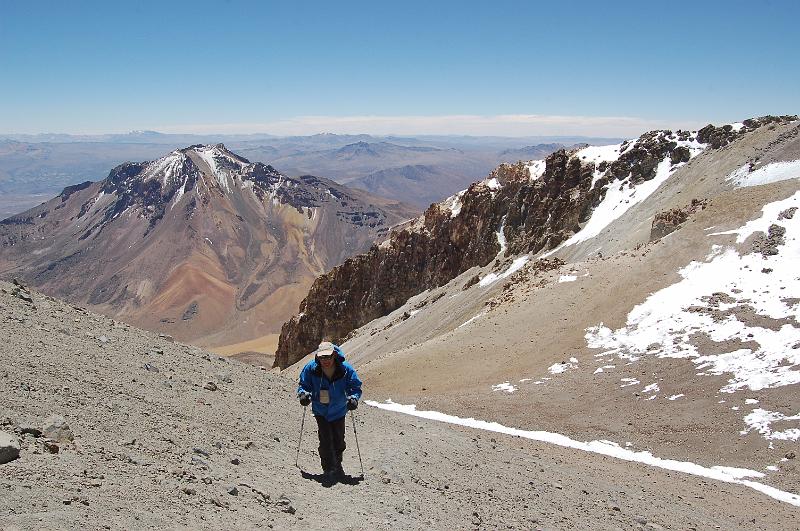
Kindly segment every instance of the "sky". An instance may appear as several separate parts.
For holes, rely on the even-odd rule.
[[[278,2],[256,1],[126,2],[0,1],[0,133],[104,133],[154,129],[160,132],[310,134],[322,132],[388,134],[591,135],[628,136],[658,127],[689,128],[767,114],[796,114],[800,106],[800,62],[796,40],[800,3],[792,0],[680,2],[540,2],[530,1]]]

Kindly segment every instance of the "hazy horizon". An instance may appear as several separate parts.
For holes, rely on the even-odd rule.
[[[555,4],[509,1],[494,4],[453,2],[391,4],[355,1],[342,5],[316,1],[303,6],[242,0],[123,4],[92,2],[67,3],[37,0],[6,4],[0,24],[0,69],[5,76],[0,88],[0,130],[9,134],[32,134],[56,131],[77,134],[155,130],[167,133],[308,135],[323,132],[378,135],[561,136],[633,137],[652,129],[694,129],[707,123],[722,124],[769,114],[795,114],[800,106],[800,71],[794,35],[800,4],[786,0],[759,3],[732,1],[674,2],[667,6],[623,0],[612,5],[583,1]]]

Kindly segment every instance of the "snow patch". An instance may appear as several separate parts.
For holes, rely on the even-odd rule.
[[[576,281],[577,277],[578,276],[572,275],[561,275],[558,281],[559,283],[570,282]]]
[[[593,374],[603,373],[605,369],[611,369],[615,368],[615,365],[605,365],[601,367],[600,367],[595,370]]]
[[[780,431],[774,431],[770,425],[774,422],[800,421],[800,413],[793,416],[787,416],[781,413],[758,408],[743,418],[748,427],[740,432],[741,435],[745,435],[753,430],[758,431],[766,440],[786,440],[797,441],[800,437],[800,428],[791,428]]]
[[[500,384],[492,385],[492,391],[502,391],[512,393],[518,390],[517,386],[511,384],[507,381]]]
[[[771,224],[777,222],[786,228],[785,241],[777,257],[765,257],[755,253],[741,256],[732,248],[712,255],[708,262],[692,262],[679,271],[682,281],[654,293],[630,312],[625,327],[613,331],[601,324],[587,329],[586,338],[589,347],[606,349],[600,355],[609,354],[634,361],[645,355],[652,355],[662,358],[690,358],[707,374],[732,373],[728,383],[721,391],[730,393],[746,387],[752,391],[800,383],[800,349],[792,349],[793,345],[800,343],[800,327],[785,323],[777,330],[744,323],[732,314],[716,320],[707,312],[697,312],[697,308],[708,307],[709,297],[716,293],[724,293],[737,303],[721,302],[717,307],[723,311],[745,304],[758,314],[767,318],[797,320],[800,309],[800,281],[797,265],[800,261],[800,215],[778,221],[779,212],[800,204],[800,190],[790,198],[765,205],[762,217],[726,234],[737,234],[737,242],[741,243],[757,230],[766,231]],[[725,353],[713,355],[701,355],[691,341],[693,334],[706,334],[714,342],[738,341],[748,344]],[[749,342],[757,343],[757,349],[749,348]],[[766,268],[773,270],[769,274],[761,273]]]
[[[451,219],[459,215],[462,208],[461,198],[467,190],[463,190],[448,198],[441,203],[442,207],[451,211]]]
[[[621,144],[614,144],[616,145],[594,146],[589,146],[577,151],[573,156],[579,159],[583,163],[593,162],[596,166],[603,162],[614,162],[619,158],[621,151]]]
[[[669,157],[665,157],[659,164],[654,178],[632,187],[627,180],[611,182],[608,186],[604,199],[594,210],[589,220],[584,227],[567,240],[544,256],[549,256],[558,250],[593,238],[601,233],[607,226],[627,212],[630,208],[646,199],[663,183],[667,180],[680,165],[672,165]]]
[[[467,325],[473,321],[487,314],[485,313],[487,312],[481,312],[460,325],[456,328],[460,328],[463,327]]]
[[[570,362],[563,362],[554,364],[548,367],[548,372],[554,375],[563,373],[570,369],[574,368],[577,364],[577,359],[571,357]]]
[[[507,242],[504,233],[504,229],[506,218],[508,216],[503,216],[500,226],[496,235],[498,243],[500,246],[500,250],[498,254],[504,253],[507,248]]]
[[[649,385],[642,389],[642,392],[645,393],[653,392],[657,392],[660,390],[659,387],[658,383],[654,383]]]
[[[529,260],[529,255],[523,255],[523,256],[516,258],[512,263],[507,270],[499,274],[493,272],[488,274],[484,278],[480,280],[479,284],[481,287],[485,287],[499,280],[506,278],[523,267]]]
[[[800,160],[795,160],[791,161],[779,162],[772,163],[752,171],[749,163],[742,166],[728,175],[727,180],[738,187],[745,187],[761,185],[796,178],[800,178]]]
[[[531,181],[539,179],[543,175],[546,169],[546,160],[534,160],[536,161],[531,161],[527,167],[530,177]]]

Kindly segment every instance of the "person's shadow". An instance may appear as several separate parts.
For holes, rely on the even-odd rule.
[[[330,476],[323,474],[313,474],[301,469],[301,474],[304,479],[316,481],[324,487],[329,488],[338,483],[349,485],[357,485],[364,481],[364,475],[352,476],[345,474],[342,476]]]

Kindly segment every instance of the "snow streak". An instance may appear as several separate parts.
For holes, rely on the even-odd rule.
[[[529,431],[505,426],[498,423],[468,418],[464,418],[433,411],[417,411],[415,405],[398,404],[388,400],[384,403],[367,400],[366,404],[377,408],[442,422],[511,435],[564,447],[611,457],[626,461],[636,462],[663,469],[680,472],[724,482],[742,485],[758,491],[780,501],[800,507],[800,496],[760,483],[745,478],[751,477],[760,478],[764,477],[763,473],[746,469],[719,466],[707,467],[690,462],[659,458],[646,451],[639,452],[625,448],[614,442],[603,440],[581,442],[560,434],[543,431]]]

